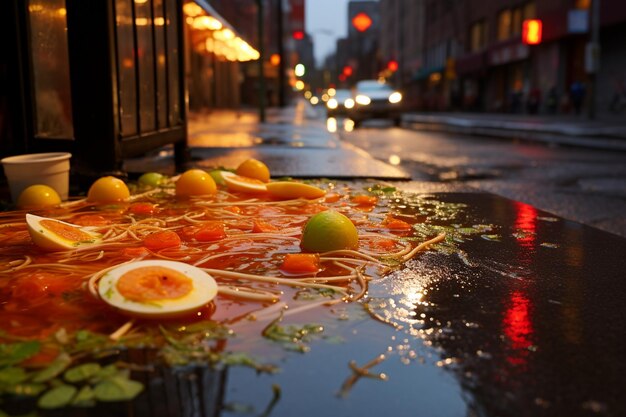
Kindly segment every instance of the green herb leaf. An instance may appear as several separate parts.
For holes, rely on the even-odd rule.
[[[19,363],[39,352],[41,344],[36,341],[28,341],[26,342],[20,342],[8,344],[0,344],[0,367]]]
[[[102,367],[97,363],[86,363],[74,367],[67,370],[64,375],[64,379],[68,382],[74,383],[78,382],[83,381],[92,377],[101,371]]]
[[[101,368],[92,378],[92,382],[96,382],[115,376],[119,374],[123,376],[128,376],[128,372],[124,371],[120,371],[115,364],[111,364]]]
[[[94,390],[88,385],[82,387],[72,401],[72,406],[83,407],[89,407],[95,405],[96,402]]]
[[[69,404],[77,393],[77,388],[73,386],[63,384],[52,389],[45,393],[38,401],[38,407],[45,409],[51,409],[60,408],[65,406]]]
[[[28,376],[26,372],[23,368],[13,367],[8,367],[6,368],[0,369],[0,388],[4,385],[12,385],[20,383],[26,380]]]
[[[72,360],[69,355],[65,353],[61,353],[49,366],[42,370],[37,373],[32,379],[33,382],[38,383],[45,382],[50,380],[54,378],[60,374],[70,365]]]
[[[144,388],[143,384],[139,382],[120,377],[113,377],[97,384],[94,390],[95,397],[100,401],[110,402],[117,401],[125,401],[130,400],[137,396]]]

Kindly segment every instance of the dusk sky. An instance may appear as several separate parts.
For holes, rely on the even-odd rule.
[[[328,54],[334,51],[337,38],[347,37],[347,13],[349,0],[306,0],[306,30],[312,37],[314,41],[314,51],[317,64],[319,65]]]

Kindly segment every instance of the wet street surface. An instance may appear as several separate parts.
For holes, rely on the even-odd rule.
[[[589,225],[626,237],[626,153],[577,148],[556,147],[513,140],[410,130],[405,128],[395,128],[385,121],[369,121],[360,128],[352,131],[338,130],[342,140],[364,149],[376,158],[404,169],[417,181],[432,181],[468,185],[476,189],[493,193],[515,200],[526,203],[568,219]]]

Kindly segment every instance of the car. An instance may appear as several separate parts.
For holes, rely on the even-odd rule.
[[[327,112],[328,117],[338,116],[341,115],[346,115],[348,111],[354,107],[355,103],[350,90],[346,89],[337,89],[333,97],[332,97],[326,102]]]
[[[392,120],[395,126],[401,125],[401,108],[402,94],[387,84],[376,80],[362,80],[357,83],[354,90],[354,106],[348,113],[349,117],[353,120],[356,128],[363,121],[367,119],[383,118]]]

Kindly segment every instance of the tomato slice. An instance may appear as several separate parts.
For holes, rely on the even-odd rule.
[[[396,219],[392,217],[387,217],[383,222],[382,224],[388,229],[394,231],[408,231],[412,230],[412,225],[402,220]]]
[[[177,233],[170,230],[166,230],[153,233],[145,237],[143,242],[145,247],[149,249],[154,251],[168,248],[179,247],[181,244],[181,239]]]
[[[262,220],[254,220],[253,225],[252,232],[255,233],[269,233],[277,231],[278,229],[277,227],[269,223]]]
[[[293,274],[315,273],[320,271],[320,265],[319,254],[307,254],[299,253],[297,254],[287,254],[284,259],[280,269],[285,272]]]
[[[363,195],[356,195],[351,198],[351,201],[356,204],[360,206],[372,206],[377,204],[378,200],[379,199],[375,196]]]
[[[138,215],[150,215],[154,214],[156,210],[156,206],[154,204],[142,202],[138,202],[140,203],[134,203],[129,207],[128,211],[133,214]]]
[[[200,229],[196,232],[194,236],[197,241],[203,242],[207,242],[211,241],[220,240],[227,236],[225,229],[225,223],[218,221],[211,221],[202,225]]]
[[[330,193],[325,196],[325,202],[328,203],[334,203],[340,200],[341,198],[341,196],[339,194],[335,193]]]

